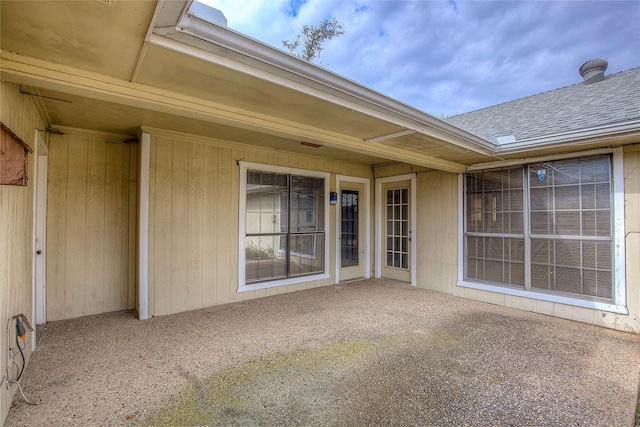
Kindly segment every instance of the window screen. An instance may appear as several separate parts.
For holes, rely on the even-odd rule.
[[[261,282],[311,274],[320,273],[324,271],[325,220],[324,187],[326,179],[296,175],[248,170],[247,174],[246,195],[245,279],[246,283]]]
[[[533,163],[528,165],[467,173],[465,181],[465,279],[524,287],[529,290],[565,293],[611,300],[613,279],[612,258],[612,202],[611,157],[606,155],[572,159]],[[531,274],[525,277],[526,267]]]

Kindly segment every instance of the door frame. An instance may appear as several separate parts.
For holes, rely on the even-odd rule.
[[[370,222],[371,214],[370,200],[371,188],[371,180],[368,178],[364,178],[342,175],[336,175],[336,191],[339,196],[342,189],[341,182],[350,182],[363,184],[364,188],[362,198],[364,226],[364,278],[371,278],[371,238],[370,234],[371,220]],[[334,283],[337,284],[340,282],[341,255],[340,240],[341,210],[339,207],[340,199],[338,196],[338,203],[335,210],[335,250]]]
[[[46,322],[46,229],[48,161],[48,147],[40,131],[35,129],[34,175],[33,180],[34,185],[33,194],[32,252],[33,259],[32,266],[32,313],[31,324],[35,326]],[[36,346],[36,339],[32,339],[32,351]],[[36,253],[41,250],[41,254]]]
[[[417,214],[417,202],[416,197],[417,193],[416,182],[416,173],[406,174],[375,179],[375,274],[375,278],[382,278],[382,266],[384,261],[382,251],[383,228],[382,219],[383,208],[382,185],[387,183],[391,183],[409,180],[411,183],[410,195],[411,201],[411,207],[410,211],[411,218],[410,223],[411,235],[410,246],[411,250],[410,265],[411,285],[416,287],[417,279],[417,253],[416,255],[418,233],[416,228]]]

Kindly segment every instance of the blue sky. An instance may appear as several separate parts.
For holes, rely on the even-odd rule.
[[[246,0],[241,3],[236,0],[205,0],[211,5],[221,10],[227,18],[229,28],[281,49],[283,39],[291,40],[304,24],[316,25],[324,19],[337,18],[346,34],[325,44],[320,60],[321,65],[363,85],[437,116],[456,114],[581,82],[578,67],[590,58],[605,57],[609,62],[608,74],[640,66],[640,0],[577,1],[466,1],[446,0],[414,1]]]

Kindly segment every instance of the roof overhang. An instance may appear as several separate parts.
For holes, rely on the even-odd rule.
[[[491,159],[491,143],[408,106],[319,67],[230,30],[202,20],[188,12],[193,1],[172,1],[153,3],[146,1],[119,2],[110,7],[98,2],[24,2],[2,1],[2,23],[1,75],[3,80],[30,86],[27,92],[40,100],[53,125],[93,129],[105,132],[132,133],[143,126],[170,130],[327,157],[349,159],[373,164],[394,161],[452,172],[462,172],[468,162]],[[118,37],[105,38],[100,21],[122,21],[123,33]],[[85,31],[95,28],[96,38],[76,33],[79,21]],[[78,49],[63,49],[58,46],[66,41],[83,45]],[[319,150],[300,145],[300,141],[321,145]],[[128,53],[119,61],[113,56],[121,49]],[[57,14],[65,17],[60,22],[48,18]],[[29,40],[39,40],[37,47]],[[411,143],[402,140],[411,136]],[[140,22],[146,22],[142,31]]]
[[[193,0],[162,1],[134,0],[107,5],[98,1],[73,2],[61,1],[30,2],[3,0],[1,4],[0,75],[3,80],[24,85],[25,96],[32,96],[50,125],[134,135],[142,128],[155,128],[329,158],[376,164],[399,162],[456,173],[464,171],[467,165],[512,158],[533,152],[582,149],[635,142],[640,138],[640,125],[634,122],[503,144],[495,144],[334,73],[204,19],[202,13],[192,10]]]

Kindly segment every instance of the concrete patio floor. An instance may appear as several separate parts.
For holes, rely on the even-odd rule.
[[[136,425],[530,425],[633,426],[640,368],[640,336],[450,296],[384,280],[366,280],[286,294],[139,321],[133,312],[120,312],[48,323],[21,383],[28,397],[42,401],[38,406],[27,405],[17,393],[6,426]]]

